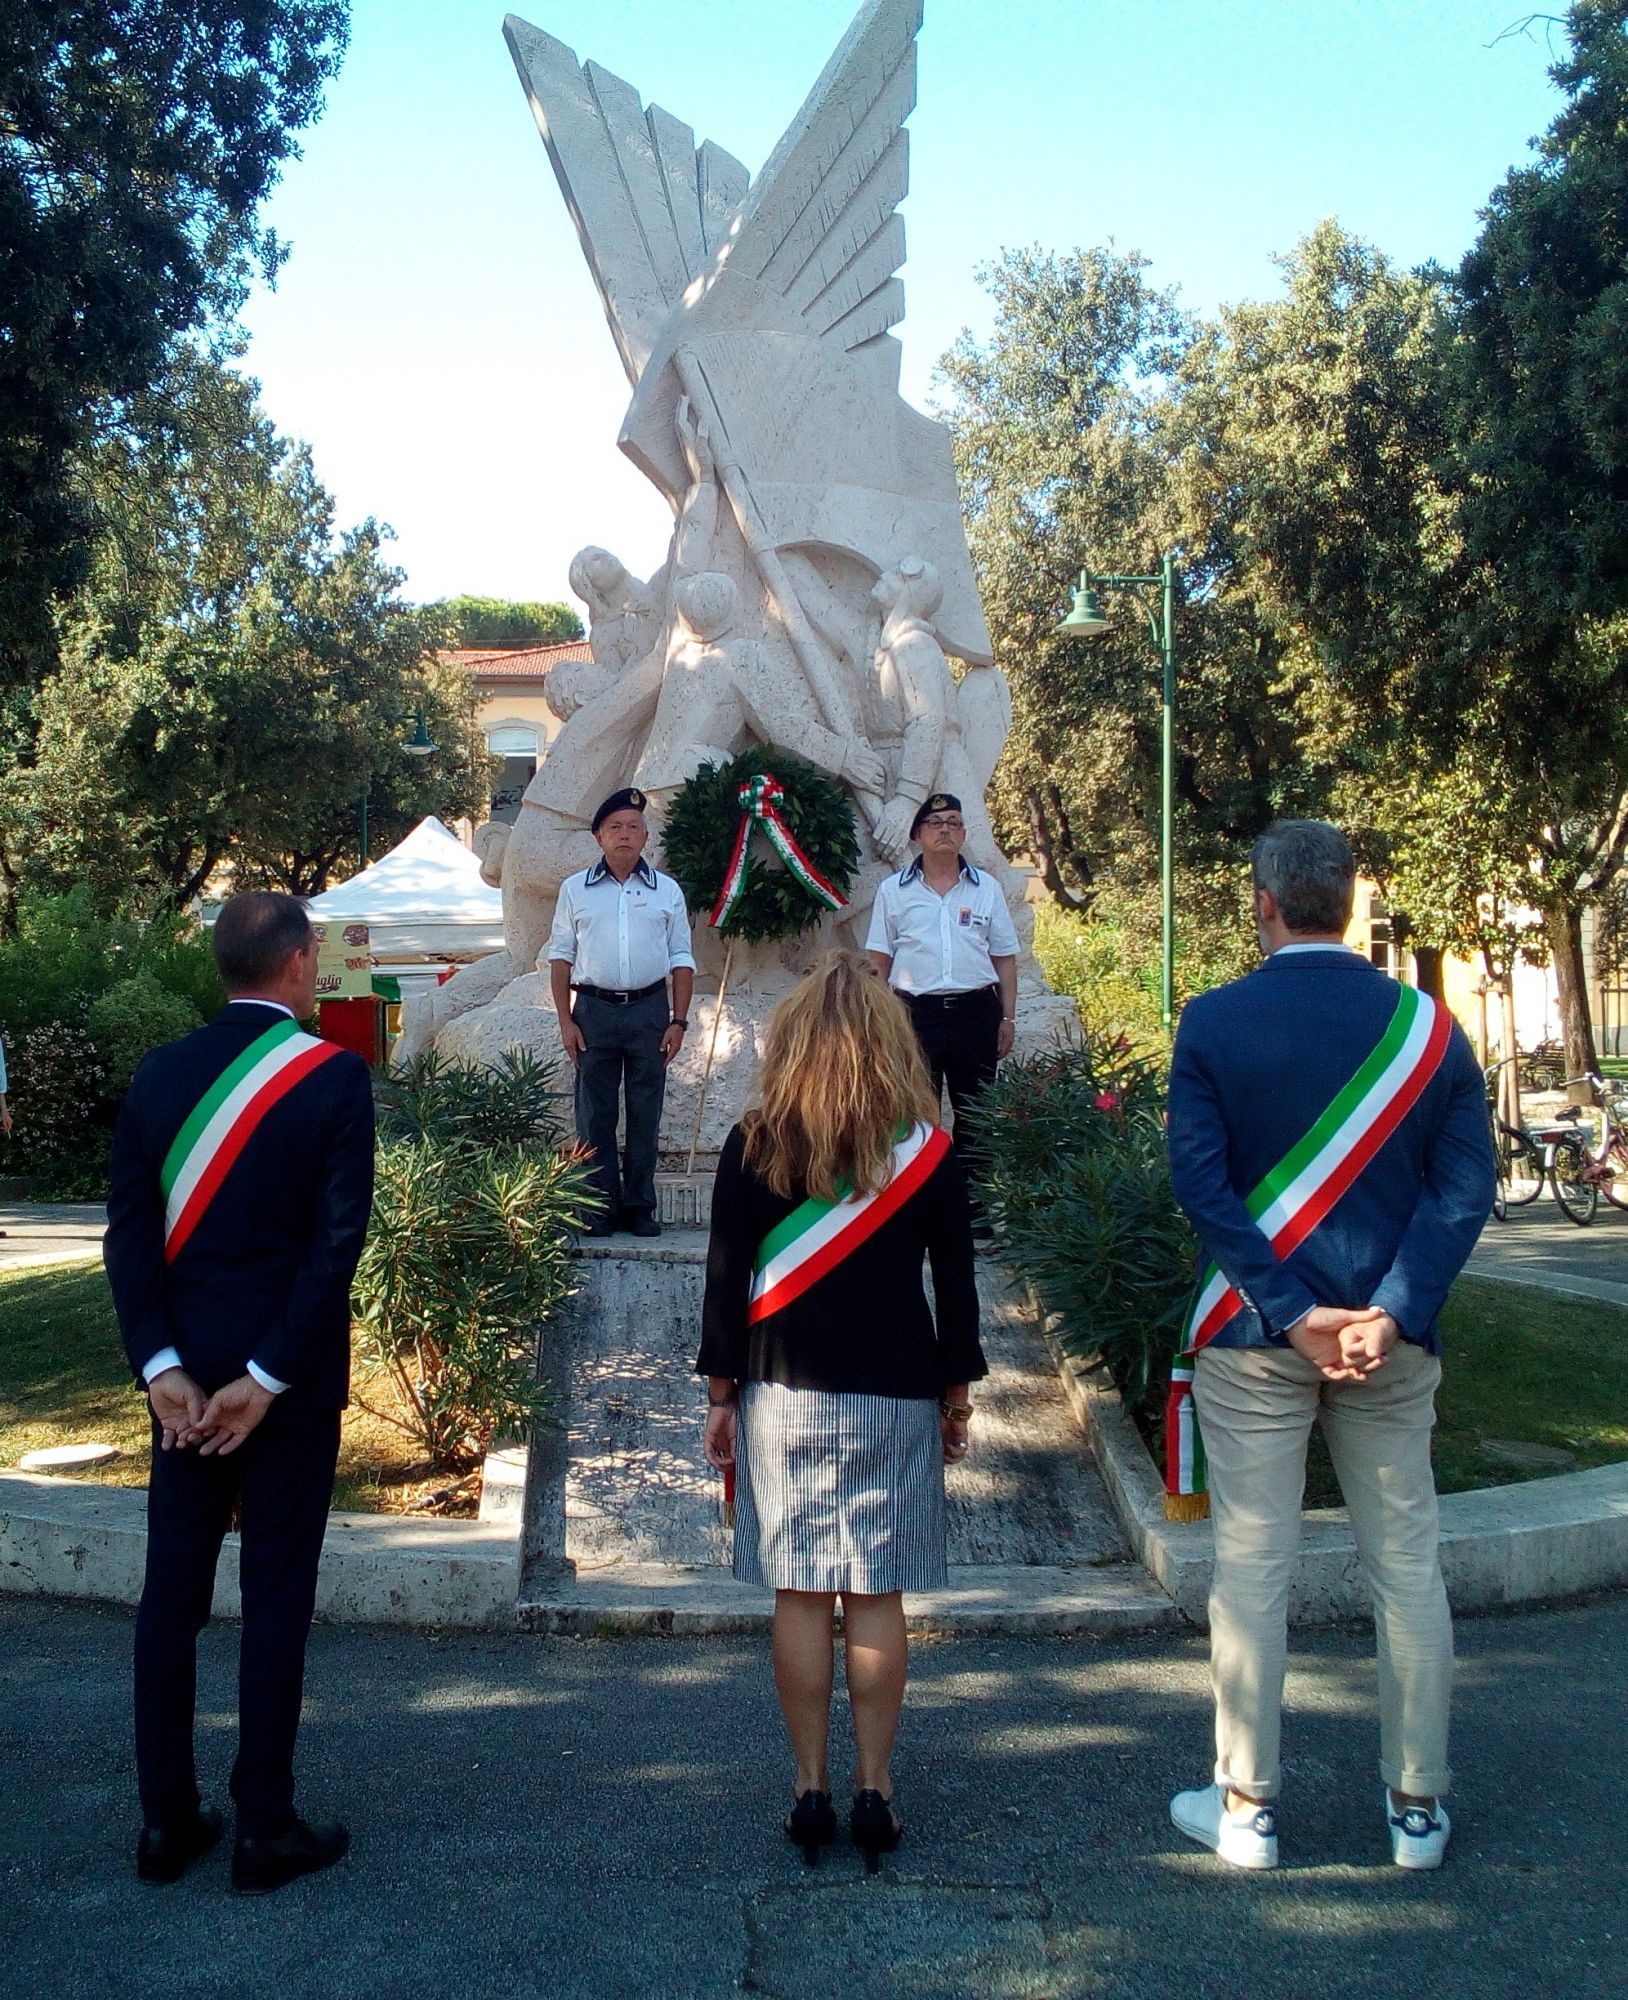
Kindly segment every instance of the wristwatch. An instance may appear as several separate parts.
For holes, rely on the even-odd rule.
[[[973,1406],[969,1403],[954,1404],[941,1399],[939,1407],[942,1415],[947,1418],[963,1422],[969,1421],[974,1413]]]
[[[687,1029],[689,1023],[687,1018],[674,1017],[670,1019],[669,1026],[676,1026],[682,1029]]]

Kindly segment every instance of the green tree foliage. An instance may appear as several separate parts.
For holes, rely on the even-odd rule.
[[[1495,745],[1510,768],[1518,814],[1509,830],[1525,852],[1556,967],[1568,1063],[1575,1072],[1592,1059],[1581,931],[1583,909],[1606,898],[1628,864],[1628,195],[1628,0],[1577,0],[1567,13],[1568,54],[1550,72],[1568,102],[1538,146],[1537,163],[1512,172],[1491,198],[1481,236],[1456,275],[1454,367],[1455,446],[1463,467],[1462,528],[1468,561],[1484,584],[1458,654],[1471,684],[1471,759]]]
[[[120,400],[142,393],[157,379],[178,336],[234,311],[254,270],[273,274],[283,252],[255,214],[295,147],[294,134],[317,117],[323,84],[338,66],[349,28],[346,0],[260,0],[248,7],[225,0],[28,0],[5,10],[0,53],[0,446],[0,686],[28,681],[50,657],[49,603],[79,575],[94,518],[72,475],[72,459]]]
[[[530,648],[583,639],[583,626],[577,613],[565,603],[511,601],[488,597],[465,595],[443,600],[436,608],[448,619],[450,646],[467,649]]]
[[[85,1018],[89,1035],[106,1070],[110,1093],[117,1098],[127,1090],[140,1060],[156,1045],[182,1037],[201,1025],[201,1016],[188,1000],[165,989],[149,971],[119,982],[91,1003]]]
[[[1236,877],[1240,852],[1277,815],[1318,809],[1327,797],[1335,760],[1301,725],[1296,699],[1313,666],[1266,594],[1236,494],[1223,476],[1208,473],[1227,392],[1217,376],[1229,348],[1221,331],[1200,327],[1145,281],[1143,259],[1103,250],[1060,257],[1011,252],[985,276],[996,303],[995,333],[982,347],[965,335],[942,364],[973,550],[997,651],[1013,684],[1015,721],[992,801],[1003,842],[1035,854],[1048,888],[1063,900],[1095,907],[1133,944],[1132,964],[1152,943],[1146,919],[1157,890],[1159,670],[1146,609],[1125,592],[1112,598],[1113,629],[1093,641],[1062,638],[1055,629],[1076,570],[1154,574],[1167,547],[1178,554],[1177,837],[1184,930],[1248,940]]]
[[[224,860],[240,878],[313,894],[356,855],[359,803],[367,794],[377,840],[395,839],[426,811],[454,817],[476,806],[481,769],[464,678],[435,657],[444,626],[399,600],[400,574],[382,559],[383,533],[372,521],[335,538],[332,502],[315,478],[308,452],[279,436],[255,404],[252,383],[190,352],[157,392],[138,406],[138,422],[97,445],[83,467],[104,524],[87,577],[59,617],[60,666],[37,690],[32,757],[0,776],[0,868],[58,884],[84,879],[107,904],[135,885],[190,899]],[[439,749],[430,758],[412,759],[400,747],[419,708]]]

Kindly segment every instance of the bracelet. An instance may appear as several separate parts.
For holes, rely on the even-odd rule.
[[[973,1407],[970,1403],[953,1404],[941,1398],[939,1406],[942,1416],[955,1421],[964,1422],[969,1421],[974,1413]]]
[[[676,1026],[686,1031],[689,1024],[687,1018],[674,1017],[669,1021],[669,1026]]]
[[[734,1407],[738,1400],[737,1394],[733,1393],[722,1399],[714,1399],[709,1392],[708,1397],[709,1408],[718,1409]]]

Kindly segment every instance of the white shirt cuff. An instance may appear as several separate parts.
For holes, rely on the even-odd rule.
[[[246,1363],[246,1371],[254,1381],[273,1395],[284,1393],[290,1385],[273,1377],[251,1360]]]
[[[679,969],[688,969],[693,972],[697,969],[694,957],[685,951],[670,956],[668,970],[669,974]]]
[[[147,1363],[142,1371],[143,1384],[150,1384],[156,1376],[168,1370],[182,1367],[181,1358],[177,1350],[172,1345],[156,1353]]]

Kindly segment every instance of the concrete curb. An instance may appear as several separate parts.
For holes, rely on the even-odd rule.
[[[1456,1612],[1477,1612],[1579,1596],[1628,1584],[1628,1462],[1499,1487],[1443,1496],[1440,1502],[1442,1564],[1450,1600]],[[1117,1392],[1059,1346],[1052,1322],[1029,1294],[1071,1406],[1096,1447],[1099,1466],[1133,1551],[1183,1614],[1205,1626],[1214,1543],[1209,1522],[1173,1523],[1164,1519],[1162,1478]],[[1344,1508],[1305,1513],[1300,1557],[1290,1595],[1291,1625],[1371,1620],[1372,1608]]]
[[[569,1581],[545,1600],[517,1605],[518,1547],[515,1525],[336,1513],[331,1517],[319,1573],[317,1616],[320,1621],[473,1629],[513,1629],[580,1637],[729,1634],[767,1631],[773,1611],[773,1594],[739,1585],[717,1569],[624,1565]],[[146,1555],[145,1491],[42,1475],[0,1473],[0,1592],[133,1603],[140,1598]],[[1073,1569],[956,1566],[948,1592],[907,1599],[907,1620],[916,1634],[1115,1635],[1179,1624],[1175,1607],[1131,1565]],[[240,1615],[237,1535],[226,1537],[212,1614],[229,1619]]]
[[[517,1589],[517,1545],[513,1530],[479,1524],[338,1513],[331,1516],[319,1573],[317,1616],[322,1621],[475,1628],[512,1627]],[[0,1473],[0,1591],[32,1595],[74,1597],[133,1604],[139,1599],[146,1559],[146,1491],[16,1472]],[[226,1619],[240,1616],[238,1585],[239,1537],[226,1536],[212,1614]]]

